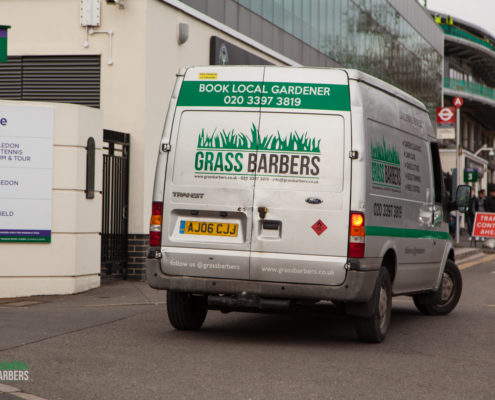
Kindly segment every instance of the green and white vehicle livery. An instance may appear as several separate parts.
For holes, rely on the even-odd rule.
[[[358,336],[361,340],[378,342],[384,339],[390,323],[392,295],[412,295],[419,310],[428,314],[446,314],[456,306],[462,289],[461,275],[455,264],[447,223],[448,212],[455,207],[465,208],[467,186],[459,189],[457,204],[448,204],[443,197],[443,181],[438,148],[427,111],[422,103],[391,85],[356,70],[265,66],[207,66],[186,68],[179,72],[167,115],[159,152],[155,178],[147,271],[148,282],[153,288],[167,289],[167,306],[170,322],[178,329],[199,329],[209,309],[251,311],[293,310],[300,305],[336,303],[355,317]]]

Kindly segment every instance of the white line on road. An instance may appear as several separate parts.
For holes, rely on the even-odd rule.
[[[103,304],[105,303],[99,304],[90,304],[80,305],[80,307],[110,307],[131,306],[140,306],[157,305],[166,304],[166,302],[147,302],[143,303],[117,303]]]
[[[473,261],[462,264],[459,265],[459,269],[461,269],[461,270],[469,268],[473,266],[495,260],[495,254],[491,254],[484,257],[475,261]]]

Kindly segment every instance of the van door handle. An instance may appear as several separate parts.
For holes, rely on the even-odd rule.
[[[263,229],[270,230],[278,230],[279,228],[280,223],[279,221],[269,220],[264,220],[263,219],[262,224]]]

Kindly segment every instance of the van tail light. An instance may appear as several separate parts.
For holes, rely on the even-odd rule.
[[[161,246],[162,230],[163,205],[162,202],[152,202],[152,214],[150,222],[149,247],[157,247]]]
[[[350,226],[349,237],[348,258],[363,258],[365,250],[365,227],[364,214],[360,212],[356,212],[352,211],[350,214]]]

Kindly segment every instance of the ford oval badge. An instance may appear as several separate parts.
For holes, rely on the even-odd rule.
[[[320,204],[324,201],[318,198],[312,197],[310,197],[305,200],[305,201],[310,204]]]

